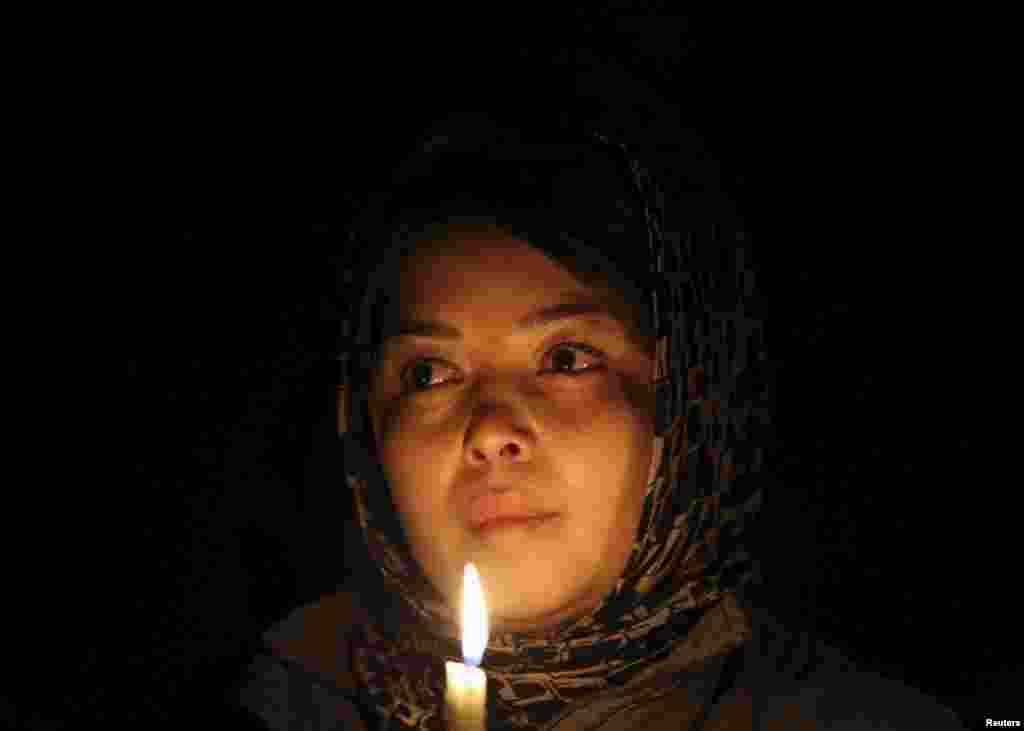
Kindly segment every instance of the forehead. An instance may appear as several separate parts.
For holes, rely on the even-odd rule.
[[[409,253],[403,257],[400,266],[400,291],[406,301],[468,294],[485,284],[496,293],[512,288],[535,295],[540,294],[545,290],[585,289],[584,285],[557,261],[523,240],[495,230],[450,231],[447,236],[421,242]]]
[[[423,228],[393,252],[398,254],[397,266],[387,267],[400,278],[383,283],[382,296],[377,302],[378,337],[387,338],[401,331],[401,322],[420,321],[472,322],[489,328],[517,327],[530,320],[530,315],[559,304],[588,302],[604,309],[607,315],[631,331],[639,315],[634,306],[612,283],[601,276],[594,277],[594,263],[577,257],[587,257],[587,252],[565,251],[558,257],[568,255],[575,262],[571,271],[552,255],[492,223],[478,222],[456,223],[450,222]],[[575,273],[581,263],[590,274],[583,274],[585,282]]]
[[[417,238],[418,244],[402,248],[399,265],[387,267],[394,275],[398,269],[402,278],[380,281],[374,311],[374,341],[377,348],[387,349],[414,336],[460,339],[470,333],[481,335],[533,337],[557,320],[572,321],[622,334],[646,353],[653,353],[654,341],[640,327],[644,317],[640,304],[632,302],[610,282],[583,273],[586,283],[541,249],[496,228],[482,229],[478,227],[444,231],[442,235]]]

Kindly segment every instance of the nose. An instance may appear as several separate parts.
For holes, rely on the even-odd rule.
[[[488,408],[485,413],[479,413],[471,426],[466,445],[466,457],[469,464],[478,465],[490,463],[517,463],[531,460],[533,448],[533,436],[529,429],[507,408]]]

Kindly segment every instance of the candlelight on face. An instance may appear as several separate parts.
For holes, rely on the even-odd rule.
[[[436,591],[453,607],[460,602],[459,576],[470,559],[480,570],[487,591],[489,625],[497,631],[523,633],[549,629],[592,610],[615,586],[629,562],[647,488],[660,462],[655,457],[653,392],[654,356],[630,337],[631,328],[609,291],[583,282],[540,248],[497,227],[447,227],[411,248],[385,282],[396,294],[381,306],[381,348],[371,375],[368,404],[374,435],[375,455],[382,467],[412,555]],[[483,530],[474,525],[473,496],[495,489],[491,511],[557,516],[531,525]],[[441,322],[462,334],[455,339],[402,333],[405,325]],[[566,310],[565,317],[524,331],[521,324],[553,310]],[[514,445],[515,461],[496,445]],[[470,468],[469,453],[486,461]],[[574,356],[572,363],[555,356]]]

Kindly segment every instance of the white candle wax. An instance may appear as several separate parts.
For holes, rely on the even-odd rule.
[[[446,689],[447,727],[449,731],[484,731],[486,724],[486,675],[480,668],[448,661],[446,665]]]

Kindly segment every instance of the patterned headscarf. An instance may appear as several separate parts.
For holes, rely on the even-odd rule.
[[[721,225],[691,231],[685,240],[663,232],[661,193],[625,147],[593,133],[588,140],[596,156],[606,154],[620,162],[630,196],[615,206],[624,219],[638,216],[650,250],[650,276],[641,282],[649,288],[652,318],[657,333],[656,436],[664,446],[656,478],[647,486],[642,515],[629,561],[616,586],[595,609],[568,621],[542,637],[491,632],[482,665],[488,677],[488,729],[544,728],[571,703],[603,689],[623,685],[638,672],[666,658],[706,612],[730,592],[741,598],[746,585],[760,580],[757,569],[740,540],[762,501],[754,475],[764,458],[754,443],[766,418],[752,402],[748,365],[760,357],[760,323],[746,316],[741,301],[726,302],[721,272],[701,271],[695,251],[700,246],[722,249]],[[406,543],[382,469],[369,454],[364,405],[355,394],[364,370],[352,365],[360,353],[373,357],[371,310],[375,294],[371,283],[362,297],[362,311],[351,313],[347,335],[348,432],[344,436],[346,473],[365,543],[381,577],[379,592],[386,607],[371,625],[355,628],[352,662],[365,706],[375,709],[384,729],[443,729],[445,660],[461,662],[460,630],[454,614],[424,575]],[[635,238],[638,228],[627,220],[619,227],[586,228],[593,216],[571,217],[562,204],[540,217],[496,211],[495,217],[533,242],[559,241],[595,253],[586,243],[614,231]],[[749,298],[749,280],[733,290]],[[420,151],[436,152],[436,135]],[[746,276],[740,251],[737,276]],[[736,647],[747,638],[742,632],[732,641]]]

